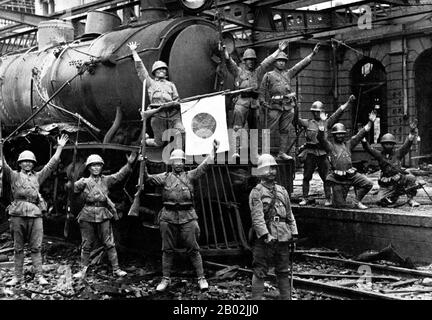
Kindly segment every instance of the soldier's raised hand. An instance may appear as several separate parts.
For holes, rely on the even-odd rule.
[[[350,103],[354,102],[356,98],[355,95],[350,95],[349,99],[348,100],[349,104]]]
[[[279,47],[278,47],[280,51],[284,51],[288,46],[289,42],[288,40],[284,40],[279,42]]]
[[[377,116],[376,112],[374,111],[373,111],[369,113],[369,119],[372,123],[373,122],[376,120]]]
[[[127,45],[130,49],[132,51],[136,50],[139,44],[136,42],[129,42]]]
[[[134,163],[137,158],[137,154],[138,156],[137,152],[133,151],[135,152],[133,152],[127,157],[127,161],[131,166]]]
[[[414,135],[418,135],[418,129],[417,125],[418,121],[419,120],[415,119],[410,123],[410,133]]]
[[[58,146],[63,147],[65,146],[69,138],[67,134],[62,134],[60,138],[57,138],[57,142]]]
[[[313,50],[313,53],[314,55],[318,53],[320,47],[320,43],[318,42],[315,46]]]

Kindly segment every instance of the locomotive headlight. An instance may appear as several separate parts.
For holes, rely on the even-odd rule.
[[[192,13],[198,13],[210,8],[213,2],[213,0],[180,0],[181,7],[182,6],[185,10],[186,11]]]

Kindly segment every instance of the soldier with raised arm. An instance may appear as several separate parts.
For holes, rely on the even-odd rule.
[[[309,200],[309,195],[310,181],[316,168],[318,168],[318,172],[323,182],[324,188],[324,192],[326,200],[324,206],[331,206],[331,189],[329,184],[326,180],[330,168],[330,164],[328,158],[327,153],[324,148],[317,139],[319,122],[320,122],[320,113],[325,111],[323,103],[320,101],[315,101],[310,108],[314,119],[298,119],[299,125],[305,129],[306,143],[300,148],[301,150],[298,157],[304,164],[303,184],[302,185],[303,198],[299,204],[300,205],[306,205]],[[326,121],[325,129],[328,130],[337,122],[346,108],[355,100],[355,96],[351,95],[346,103],[340,106]]]
[[[325,122],[328,116],[322,111],[320,115],[321,120],[319,126],[318,141],[323,145],[329,156],[332,172],[328,175],[327,180],[330,183],[332,191],[332,204],[336,207],[343,207],[346,203],[346,197],[351,186],[354,186],[356,195],[355,202],[356,207],[360,209],[368,209],[361,201],[364,197],[373,187],[373,183],[365,175],[358,173],[352,164],[351,154],[352,150],[370,130],[376,118],[376,113],[372,111],[369,115],[369,122],[355,135],[346,141],[346,130],[344,125],[340,123],[333,125],[331,132],[335,142],[328,142],[325,132]]]
[[[151,126],[154,134],[154,138],[150,138],[146,140],[146,144],[150,146],[162,146],[163,144],[162,138],[164,130],[171,129],[177,129],[179,135],[184,134],[184,128],[181,119],[179,104],[174,103],[179,101],[179,96],[175,84],[167,79],[168,75],[168,67],[166,63],[162,61],[155,61],[152,68],[152,73],[154,79],[151,77],[144,64],[137,52],[138,43],[134,42],[127,44],[132,53],[135,62],[135,66],[139,79],[144,82],[146,79],[146,87],[150,101],[150,107],[152,106],[157,107],[163,104],[169,103],[173,103],[172,109],[171,108],[156,114],[151,118]]]
[[[381,174],[378,181],[380,188],[378,195],[378,204],[384,206],[394,204],[398,199],[400,195],[406,194],[408,199],[408,204],[413,207],[417,207],[421,205],[413,199],[417,192],[416,176],[410,174],[402,168],[402,160],[409,151],[413,144],[414,139],[418,135],[418,131],[416,123],[412,123],[410,126],[410,133],[401,147],[395,149],[396,139],[391,133],[387,133],[382,136],[380,140],[383,149],[381,152],[371,147],[369,143],[364,139],[362,140],[362,144],[365,150],[377,160],[381,170]]]
[[[164,187],[162,195],[163,205],[158,217],[162,242],[162,271],[163,277],[156,290],[160,292],[164,291],[170,284],[170,276],[174,258],[174,253],[177,248],[185,247],[191,262],[195,269],[198,280],[198,284],[201,290],[208,290],[208,284],[205,278],[198,240],[200,231],[197,219],[198,217],[193,206],[194,190],[193,182],[203,175],[212,161],[219,146],[219,142],[215,140],[213,144],[213,149],[204,161],[195,169],[185,172],[185,154],[183,150],[179,149],[173,150],[170,157],[170,161],[173,171],[149,176],[145,170],[145,179],[151,185]]]
[[[225,48],[225,56],[229,72],[235,77],[235,90],[241,89],[252,88],[251,90],[240,93],[234,100],[234,109],[233,130],[236,132],[247,124],[249,129],[258,128],[259,120],[259,109],[258,92],[260,83],[264,75],[272,66],[279,53],[283,52],[288,45],[288,41],[281,41],[277,50],[265,59],[257,66],[257,57],[255,52],[253,49],[249,48],[244,51],[242,64],[238,65],[230,56],[227,50]],[[240,141],[240,137],[235,136],[235,152],[233,156],[239,156]]]
[[[286,69],[286,65],[288,61],[287,55],[283,52],[279,53],[276,59],[274,70],[266,73],[263,78],[260,87],[260,100],[266,110],[267,115],[265,118],[264,128],[269,128],[272,132],[278,130],[280,135],[280,141],[278,159],[285,160],[293,159],[286,154],[289,144],[289,126],[292,122],[294,118],[294,108],[296,104],[295,99],[295,93],[291,89],[291,80],[310,64],[313,56],[317,54],[320,46],[319,43],[314,47],[313,52],[299,62],[290,69]]]
[[[7,209],[10,216],[10,227],[14,242],[14,277],[5,285],[12,286],[22,283],[23,278],[24,252],[24,244],[28,241],[31,252],[31,257],[36,279],[40,285],[47,285],[48,281],[43,276],[41,248],[42,250],[43,230],[43,213],[47,210],[46,203],[39,192],[40,186],[49,176],[54,170],[60,161],[60,156],[64,147],[68,140],[68,135],[62,135],[57,141],[57,149],[55,153],[43,169],[37,172],[33,170],[36,163],[36,158],[33,152],[26,150],[19,154],[18,161],[19,171],[12,170],[3,157],[3,172],[7,180],[11,185],[13,200]]]
[[[102,175],[102,169],[105,161],[98,154],[91,154],[87,159],[85,164],[90,173],[90,177],[82,178],[74,183],[74,193],[81,193],[85,204],[77,217],[80,227],[82,241],[81,246],[81,270],[73,276],[79,279],[85,278],[90,262],[90,254],[95,242],[99,239],[103,245],[106,251],[112,267],[113,276],[124,277],[127,273],[120,269],[115,244],[112,228],[111,219],[118,220],[117,212],[114,204],[108,196],[110,188],[115,184],[123,180],[132,170],[132,165],[136,158],[136,153],[132,153],[128,158],[126,164],[117,172],[110,175]]]

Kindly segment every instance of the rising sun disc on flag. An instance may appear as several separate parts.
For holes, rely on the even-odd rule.
[[[192,129],[195,134],[199,137],[203,139],[206,139],[210,137],[214,134],[216,130],[217,122],[216,120],[211,114],[207,113],[198,113],[193,117],[192,122]]]

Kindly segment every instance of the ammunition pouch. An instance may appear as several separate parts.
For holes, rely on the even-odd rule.
[[[248,91],[246,92],[241,92],[240,95],[241,98],[247,98],[258,99],[259,95],[259,93],[255,91]]]

